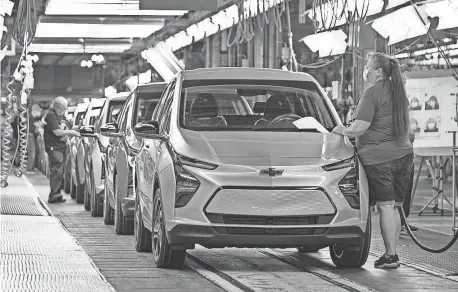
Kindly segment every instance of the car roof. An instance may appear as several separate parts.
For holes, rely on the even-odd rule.
[[[89,104],[87,103],[81,103],[77,104],[75,111],[76,112],[82,112],[87,110]]]
[[[123,101],[127,100],[127,99],[130,94],[130,92],[120,92],[118,93],[117,93],[108,97],[107,96],[107,100],[114,101]]]
[[[167,84],[166,82],[152,82],[154,83],[143,84],[138,86],[138,91],[142,93],[147,92],[162,92],[165,88]]]
[[[103,107],[104,104],[106,100],[106,98],[93,98],[90,102],[91,109],[92,108],[99,108]]]
[[[297,81],[305,81],[314,82],[315,80],[311,75],[301,72],[292,72],[278,69],[260,68],[236,67],[223,67],[219,68],[202,68],[191,70],[185,70],[181,72],[183,80],[216,79],[224,79],[228,80],[235,79],[266,80],[274,80]]]

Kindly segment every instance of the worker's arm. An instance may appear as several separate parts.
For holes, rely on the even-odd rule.
[[[371,124],[374,117],[376,105],[371,93],[370,88],[365,91],[361,97],[355,112],[355,120],[350,126],[346,127],[339,125],[332,130],[334,131],[332,132],[351,137],[358,137],[365,133],[369,128]]]
[[[353,137],[358,137],[365,133],[369,127],[370,127],[371,123],[361,120],[355,120],[350,126],[346,127],[342,125],[339,125],[333,129],[333,132],[339,134],[346,136]]]

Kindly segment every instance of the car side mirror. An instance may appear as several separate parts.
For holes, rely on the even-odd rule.
[[[84,126],[80,128],[80,135],[84,137],[96,137],[96,134],[94,132],[94,126],[90,125],[92,126]]]
[[[159,123],[156,121],[144,121],[137,124],[134,129],[135,135],[140,138],[145,139],[161,139],[164,137],[163,136],[159,134]]]
[[[108,123],[102,126],[101,125],[100,131],[101,135],[111,137],[121,137],[122,135],[123,134],[119,133],[119,127],[117,123],[115,122],[110,122],[112,123]]]

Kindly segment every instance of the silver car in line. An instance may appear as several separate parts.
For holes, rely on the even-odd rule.
[[[134,222],[135,246],[138,251],[152,251],[156,266],[166,268],[181,268],[188,249],[192,249],[198,244],[208,248],[241,247],[296,248],[302,252],[310,252],[329,247],[332,260],[338,267],[361,267],[367,260],[370,245],[371,227],[367,179],[352,144],[347,138],[330,132],[341,122],[330,101],[316,80],[308,74],[269,69],[247,68],[213,68],[182,71],[168,84],[150,121],[143,121],[135,126],[135,134],[144,140],[135,162],[134,177],[135,215]],[[305,122],[306,126],[297,126],[297,122]]]

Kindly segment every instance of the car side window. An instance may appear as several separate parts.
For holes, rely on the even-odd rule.
[[[129,98],[127,103],[122,112],[120,115],[118,122],[119,129],[123,132],[125,131],[127,123],[131,118],[132,113],[130,109],[131,109],[133,97],[133,93]],[[129,116],[129,112],[130,114],[130,119]]]
[[[155,110],[153,114],[152,119],[154,121],[159,121],[160,118],[168,95],[170,91],[171,90],[175,87],[176,81],[174,80],[167,85]]]
[[[165,100],[164,110],[162,111],[161,115],[159,122],[160,129],[159,129],[161,133],[168,133],[169,131],[170,125],[171,107],[173,100],[174,93],[175,91],[173,87],[168,93]]]

